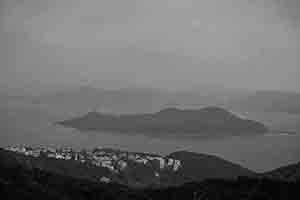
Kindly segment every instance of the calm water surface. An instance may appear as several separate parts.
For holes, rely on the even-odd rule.
[[[142,135],[130,135],[102,132],[96,132],[82,133],[75,130],[53,125],[55,121],[66,119],[71,116],[75,116],[79,113],[62,113],[55,109],[43,106],[38,106],[17,104],[11,104],[0,107],[0,146],[4,146],[21,144],[59,146],[71,146],[75,148],[89,148],[99,146],[106,147],[119,148],[130,151],[147,152],[166,154],[179,150],[185,150],[202,153],[207,153],[220,156],[225,159],[241,164],[246,167],[260,172],[276,168],[291,163],[300,162],[300,135],[276,134],[269,134],[261,136],[241,137],[235,137],[219,139],[204,139],[192,137],[180,138],[153,138]],[[299,131],[298,127],[300,124],[300,116],[279,113],[275,114],[247,113],[252,119],[256,119],[262,121],[274,129]]]

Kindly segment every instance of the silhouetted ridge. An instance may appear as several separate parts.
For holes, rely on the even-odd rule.
[[[177,108],[175,108],[169,107],[171,108],[167,108],[160,111],[155,114],[176,114],[181,113],[184,111]]]
[[[233,114],[226,110],[222,108],[216,107],[206,107],[201,109],[195,110],[182,109],[174,108],[167,108],[155,113],[156,115],[163,114],[168,114],[181,115],[186,114],[193,115],[198,115],[198,117],[201,117],[203,115],[212,115],[216,117],[224,117],[233,116]]]
[[[299,163],[293,164],[287,166],[281,167],[272,171],[265,173],[265,177],[266,176],[273,179],[287,180],[292,181],[300,180],[300,161]]]

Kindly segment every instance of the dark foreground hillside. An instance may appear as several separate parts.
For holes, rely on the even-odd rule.
[[[239,165],[225,160],[215,156],[184,151],[180,151],[169,154],[169,157],[180,160],[183,163],[181,168],[179,169],[178,173],[182,175],[189,182],[198,182],[207,179],[226,179],[233,180],[239,177],[253,177],[257,175],[256,173],[250,170]]]
[[[120,184],[135,188],[156,188],[176,186],[182,185],[189,182],[199,182],[208,179],[229,179],[233,180],[239,177],[254,177],[256,173],[236,164],[227,161],[218,157],[204,154],[199,154],[183,151],[179,152],[175,152],[166,157],[149,154],[126,152],[110,149],[93,149],[94,153],[82,152],[72,153],[57,151],[53,155],[60,155],[80,157],[80,160],[69,159],[69,160],[53,158],[44,152],[37,157],[26,155],[33,151],[29,147],[27,152],[14,152],[11,150],[0,150],[0,164],[8,168],[15,168],[20,166],[27,170],[36,169],[75,178],[84,179],[95,182],[101,182],[104,178],[107,182]],[[86,161],[83,164],[82,160]]]
[[[31,200],[37,199],[50,200],[74,200],[78,199],[83,200],[124,200],[128,199],[133,200],[164,200],[168,199],[173,200],[182,200],[180,199],[191,200],[197,199],[214,200],[224,199],[232,200],[236,199],[255,200],[266,200],[270,199],[275,200],[299,199],[300,195],[299,191],[300,181],[289,182],[261,179],[239,178],[235,180],[220,180],[222,179],[208,180],[197,183],[189,183],[182,186],[158,189],[134,189],[124,186],[116,184],[108,184],[96,182],[90,180],[72,177],[35,168],[25,167],[22,165],[8,165],[5,160],[0,160],[0,189],[1,199],[8,200],[14,199]]]
[[[265,173],[264,175],[269,178],[281,180],[295,181],[300,180],[300,161],[299,163],[293,164],[279,168],[269,172]]]
[[[21,167],[11,168],[6,168],[0,165],[0,193],[3,199],[13,199],[32,200],[36,199],[51,200],[73,200],[77,199],[84,200],[99,200],[103,199],[108,200],[130,200],[142,200],[151,199],[164,200],[168,199],[173,200],[189,199],[224,200],[228,199],[232,200],[237,199],[253,200],[260,199],[264,200],[273,199],[281,199],[285,200],[290,199],[299,199],[300,195],[298,190],[300,183],[298,182],[288,183],[279,181],[247,179],[241,179],[234,181],[213,180],[196,183],[186,184],[180,187],[157,190],[134,190],[120,185],[112,184],[101,184],[80,179],[76,179],[69,177],[43,171],[37,169],[27,170]]]

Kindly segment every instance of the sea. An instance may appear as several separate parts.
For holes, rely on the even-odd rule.
[[[83,112],[67,112],[62,109],[46,105],[40,105],[18,102],[10,102],[0,105],[0,147],[20,145],[45,146],[54,147],[71,147],[75,149],[101,147],[114,148],[128,151],[139,152],[149,152],[164,155],[181,150],[214,155],[241,165],[257,172],[263,172],[300,161],[300,115],[284,113],[246,112],[234,111],[244,117],[265,123],[271,130],[271,132],[263,135],[257,135],[216,138],[203,138],[196,135],[183,137],[173,136],[164,137],[156,136],[147,136],[143,134],[129,134],[106,132],[81,132],[77,130],[63,127],[56,124],[55,122],[71,118],[85,113]]]

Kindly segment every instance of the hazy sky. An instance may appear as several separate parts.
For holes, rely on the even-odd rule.
[[[107,80],[116,80],[120,83],[133,83],[138,85],[152,87],[183,88],[195,87],[201,85],[222,85],[226,87],[258,89],[279,89],[300,91],[300,0],[0,0],[0,84],[16,87],[31,83],[44,85],[56,83],[76,84],[88,81]]]

